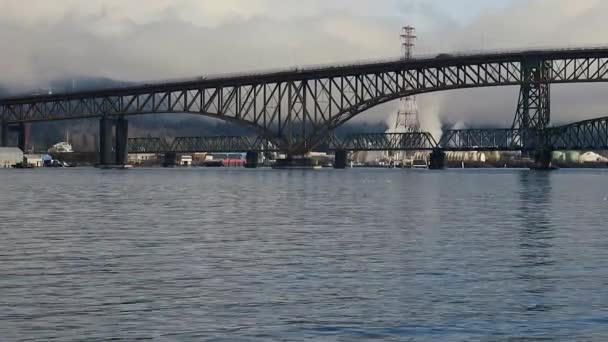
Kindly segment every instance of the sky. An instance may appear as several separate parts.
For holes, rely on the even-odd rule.
[[[172,79],[205,75],[396,57],[400,54],[399,28],[405,24],[415,25],[418,34],[417,53],[426,54],[454,51],[473,51],[535,47],[606,46],[608,23],[603,16],[608,10],[608,1],[588,0],[258,0],[0,0],[0,84],[19,90],[43,87],[53,79],[81,76],[100,76],[133,81]],[[518,88],[496,88],[436,93],[422,96],[418,98],[423,126],[434,130],[440,121],[469,126],[479,125],[510,126],[514,115]],[[556,123],[605,115],[607,87],[602,85],[553,86],[553,111]],[[361,115],[361,120],[385,120],[396,112],[397,102],[375,108]]]

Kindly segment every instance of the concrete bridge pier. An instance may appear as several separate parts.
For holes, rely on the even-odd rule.
[[[429,169],[434,170],[441,170],[445,169],[445,167],[446,153],[441,149],[436,149],[430,154],[429,161]]]
[[[164,154],[162,162],[162,166],[165,167],[173,167],[177,166],[177,154],[174,152],[168,152]]]
[[[116,119],[108,117],[104,117],[100,119],[99,134],[99,162],[98,166],[102,168],[124,168],[128,163],[128,120],[123,116]]]
[[[255,151],[248,151],[246,155],[246,159],[245,168],[254,169],[258,167],[259,159],[259,152]]]
[[[16,128],[16,131],[18,135],[18,147],[25,153],[27,152],[29,143],[29,138],[30,128],[29,124],[24,123],[20,123]]]
[[[537,170],[553,170],[554,168],[552,162],[552,154],[553,154],[551,149],[538,149],[534,154],[534,163],[532,169]]]
[[[334,169],[345,169],[347,168],[347,164],[348,154],[346,150],[338,150],[335,153]]]
[[[104,117],[100,119],[99,142],[99,167],[105,167],[109,166],[113,164],[112,155],[113,157],[113,136],[114,120],[108,117]]]
[[[123,116],[122,116],[116,120],[115,145],[116,147],[115,164],[119,166],[123,166],[128,164],[128,120]]]
[[[6,122],[1,122],[0,125],[0,147],[7,147],[8,145],[9,126],[8,125]]]

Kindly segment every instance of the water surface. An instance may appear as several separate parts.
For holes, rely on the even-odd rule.
[[[139,169],[126,172],[89,169],[42,170],[0,170],[0,335],[3,341],[149,340],[168,341],[363,341],[604,341],[608,339],[608,212],[608,171],[560,171],[552,173],[506,170],[455,171],[351,170],[296,171],[177,169]]]

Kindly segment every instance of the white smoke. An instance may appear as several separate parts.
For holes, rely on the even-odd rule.
[[[419,122],[421,131],[428,132],[438,141],[442,135],[442,121],[440,115],[442,112],[442,102],[435,96],[420,96],[416,98]],[[396,124],[401,106],[401,102],[396,102],[385,122],[387,126],[386,133],[406,133],[406,128],[403,126],[396,126]]]
[[[451,129],[456,130],[462,130],[467,128],[467,126],[465,122],[463,121],[458,121],[457,123],[453,125]]]
[[[441,111],[441,104],[432,97],[419,97],[419,103],[420,111],[419,118],[422,131],[429,132],[433,136],[436,141],[440,140],[443,133],[442,128],[442,124],[440,116]]]

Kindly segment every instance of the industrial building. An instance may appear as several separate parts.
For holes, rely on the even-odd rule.
[[[605,157],[597,153],[591,151],[589,152],[583,153],[576,151],[557,151],[553,153],[553,160],[560,162],[573,163],[579,163],[583,164],[588,163],[608,163],[608,158]]]
[[[24,155],[24,163],[32,167],[36,167],[36,168],[40,167],[44,167],[44,156],[39,154],[28,154]]]
[[[190,155],[181,155],[179,156],[178,157],[178,165],[188,167],[193,166],[193,157]]]
[[[129,154],[128,156],[128,160],[129,164],[134,165],[145,165],[154,163],[160,160],[159,156],[157,154],[143,153],[139,153],[135,154]]]
[[[23,162],[23,157],[24,157],[23,153],[19,148],[13,147],[0,147],[0,168],[11,168],[18,163]]]

